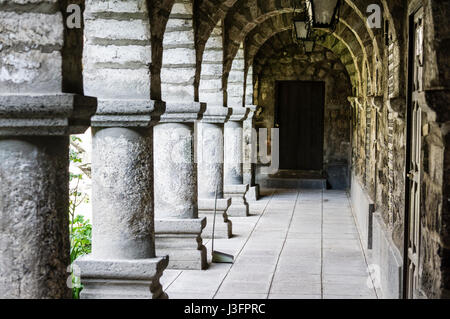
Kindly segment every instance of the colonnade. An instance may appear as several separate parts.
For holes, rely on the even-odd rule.
[[[152,42],[147,8],[134,1],[120,3],[87,1],[84,16],[84,51],[82,61],[70,61],[83,66],[83,79],[77,91],[84,94],[65,93],[62,80],[68,76],[63,48],[65,33],[61,14],[51,6],[21,19],[26,19],[24,37],[5,44],[4,53],[21,57],[24,46],[30,46],[33,54],[23,58],[44,67],[36,67],[34,78],[26,79],[13,87],[3,77],[0,92],[0,229],[0,298],[70,298],[70,270],[74,267],[81,271],[82,298],[167,298],[159,279],[167,267],[178,269],[207,269],[207,252],[202,239],[210,238],[214,209],[217,208],[217,237],[229,238],[233,235],[231,216],[247,216],[248,206],[245,197],[250,185],[244,184],[243,157],[243,126],[251,110],[241,105],[226,107],[215,91],[207,97],[208,104],[197,102],[195,96],[195,50],[192,45],[193,29],[190,2],[176,1],[169,18],[163,43],[164,53],[161,70],[161,99],[151,97],[152,75],[147,66],[152,63]],[[93,214],[92,253],[80,258],[70,267],[70,250],[68,216],[69,189],[69,135],[82,133],[92,126],[92,199]],[[11,12],[11,25],[18,21],[20,13]],[[43,29],[48,37],[38,36]]]

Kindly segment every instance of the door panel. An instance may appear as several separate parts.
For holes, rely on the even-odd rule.
[[[277,121],[280,131],[280,169],[297,170],[312,170],[319,171],[323,169],[323,150],[324,128],[324,105],[325,87],[323,82],[284,81],[277,83],[278,90],[277,117]]]

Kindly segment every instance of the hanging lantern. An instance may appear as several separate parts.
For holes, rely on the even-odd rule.
[[[341,0],[306,0],[307,8],[310,19],[311,20],[312,28],[321,29],[328,29],[335,30],[337,24],[339,20],[339,11],[340,13]]]
[[[297,40],[304,40],[308,38],[309,34],[309,26],[307,21],[305,20],[294,20],[295,35],[296,35]]]
[[[311,39],[307,40],[306,40],[302,43],[304,43],[305,52],[308,53],[309,53],[313,52],[315,44],[315,41]]]
[[[305,9],[305,7],[301,0],[293,0],[292,7],[293,5],[293,25],[294,35],[296,42],[300,44],[301,41],[307,39],[310,34],[310,27],[309,18]]]

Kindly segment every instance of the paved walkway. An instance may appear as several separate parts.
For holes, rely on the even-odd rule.
[[[163,287],[172,299],[308,299],[340,299],[377,298],[376,292],[371,286],[371,280],[368,274],[366,259],[362,250],[357,230],[351,211],[351,207],[346,192],[337,191],[305,190],[267,190],[264,197],[260,200],[250,204],[252,216],[244,218],[232,218],[235,236],[231,239],[220,239],[215,242],[215,249],[235,255],[235,264],[211,264],[209,269],[205,271],[184,270],[186,271],[166,270],[162,279]],[[210,241],[205,243],[210,254]]]

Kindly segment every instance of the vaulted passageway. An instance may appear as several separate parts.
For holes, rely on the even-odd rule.
[[[155,298],[177,297],[196,275],[212,280],[207,291],[194,291],[214,298],[231,293],[315,297],[445,298],[450,296],[450,239],[449,196],[450,192],[449,43],[449,1],[428,0],[281,0],[63,0],[13,0],[0,3],[0,298],[69,298],[66,268],[74,266],[81,271],[82,298]],[[89,127],[92,134],[92,162],[87,169],[92,186],[92,252],[70,263],[70,238],[67,215],[69,202],[69,136],[84,133]],[[221,247],[239,255],[234,266],[209,266],[210,240],[214,211],[218,212],[217,230]],[[323,89],[319,106],[316,94],[284,92],[283,83],[314,83]],[[236,283],[254,261],[263,271],[245,287]],[[377,292],[362,289],[367,264],[376,272]],[[258,200],[260,188],[267,186],[289,189]],[[294,26],[300,17],[310,33],[300,40]],[[317,25],[319,17],[335,17],[336,24]],[[267,244],[268,256],[262,256],[260,246]],[[320,273],[303,271],[320,265]]]

